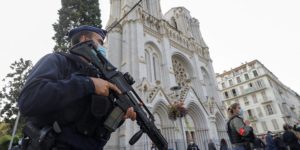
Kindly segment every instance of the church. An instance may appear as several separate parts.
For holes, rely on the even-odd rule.
[[[136,82],[133,86],[145,103],[155,117],[155,123],[168,142],[169,149],[176,150],[182,150],[186,149],[188,144],[192,142],[196,143],[201,150],[207,150],[209,140],[213,141],[218,149],[221,139],[225,139],[230,144],[226,131],[226,119],[223,113],[224,108],[221,102],[216,83],[215,74],[210,56],[208,47],[203,40],[199,27],[199,21],[191,16],[189,10],[183,7],[172,8],[163,15],[161,9],[160,0],[144,0],[117,25],[116,22],[126,14],[139,0],[110,0],[111,5],[108,26],[115,23],[116,27],[111,30],[105,44],[108,49],[107,56],[110,61],[122,72],[128,72],[132,75]],[[128,143],[131,137],[139,130],[139,126],[135,122],[127,120],[118,130],[114,132],[105,147],[106,150],[150,150],[152,143],[145,133],[136,144],[132,145]],[[183,117],[171,120],[168,115],[170,105],[179,100],[184,102],[184,106],[187,110],[187,114]]]

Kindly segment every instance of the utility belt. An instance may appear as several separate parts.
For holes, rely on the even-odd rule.
[[[55,139],[58,134],[61,133],[61,129],[57,123],[58,122],[54,122],[53,126],[46,126],[42,128],[41,129],[37,127],[31,122],[27,122],[23,130],[24,134],[24,137],[21,141],[21,150],[57,150],[57,148],[55,148]]]
[[[28,122],[23,129],[24,135],[23,140],[22,138],[19,148],[14,150],[71,150],[71,148],[69,145],[63,144],[58,141],[57,142],[57,137],[64,129],[59,126],[57,122],[54,122],[53,126],[46,126],[42,128],[39,128],[30,122]],[[110,132],[107,130],[103,128],[99,128],[98,130],[94,131],[94,133],[92,137],[96,139],[101,143],[106,144],[110,137]],[[91,137],[88,132],[81,132],[85,129],[79,130],[75,128],[77,127],[73,127],[69,129],[76,133],[84,136]]]
[[[84,113],[72,123],[65,124],[59,121],[54,121],[53,125],[36,125],[31,122],[27,122],[23,130],[24,134],[24,137],[21,142],[21,150],[51,150],[70,149],[68,148],[59,148],[65,146],[61,145],[58,140],[57,142],[57,137],[64,129],[69,128],[66,130],[71,130],[72,133],[77,134],[88,137],[92,137],[102,143],[106,144],[110,137],[111,132],[103,125],[104,121],[110,117],[107,117],[113,108],[112,102],[108,99],[97,95],[92,95],[92,101],[90,107],[86,109]],[[40,124],[41,122],[36,121]]]

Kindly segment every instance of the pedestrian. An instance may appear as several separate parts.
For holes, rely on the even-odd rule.
[[[288,145],[290,150],[300,150],[300,147],[299,140],[296,136],[291,130],[291,128],[288,124],[284,124],[283,128],[284,130],[284,132],[282,136],[283,142]]]
[[[120,90],[113,84],[103,79],[91,75],[91,72],[95,70],[89,63],[87,59],[77,55],[61,53],[52,53],[42,57],[33,68],[28,77],[25,85],[19,97],[18,104],[22,115],[27,118],[24,130],[29,137],[27,150],[31,149],[44,150],[57,149],[96,150],[102,150],[109,139],[111,132],[106,129],[103,124],[105,119],[111,111],[113,107],[110,101],[107,97],[112,90],[117,94],[121,94]],[[87,42],[92,43],[93,47],[102,53],[104,52],[103,41],[107,31],[91,26],[80,26],[69,31],[68,36],[71,42],[71,49],[79,45],[87,44]],[[129,118],[133,121],[137,118],[133,108],[128,108],[124,119]],[[98,109],[96,113],[92,111],[92,107],[95,107],[93,100],[98,102],[106,109]],[[41,134],[37,138],[34,136]]]
[[[220,142],[220,150],[228,150],[228,146],[226,140],[222,138]]]
[[[265,147],[265,143],[260,139],[261,138],[255,137],[253,144],[253,149],[256,150],[264,150],[266,146]]]
[[[268,131],[266,137],[266,146],[267,150],[277,150],[277,148],[273,139],[272,132],[270,131]]]
[[[209,138],[208,149],[211,150],[216,150],[216,148],[214,143],[211,138],[210,140]]]
[[[193,142],[190,142],[188,146],[187,150],[199,150],[199,147],[197,146],[198,145]]]
[[[243,115],[243,110],[238,103],[235,103],[231,105],[229,109],[230,115],[231,117],[227,123],[227,132],[233,147],[233,150],[246,150],[250,149],[250,143],[246,140],[251,134],[251,132],[253,132],[252,128],[249,126],[250,122],[248,121],[244,121],[242,117]]]
[[[278,134],[274,136],[274,142],[277,148],[277,150],[288,150],[288,148],[286,147],[288,147],[283,141],[282,137]]]

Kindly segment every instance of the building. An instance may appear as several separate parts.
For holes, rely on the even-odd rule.
[[[209,50],[202,37],[199,28],[199,21],[191,16],[189,11],[182,7],[173,8],[163,15],[161,11],[160,0],[144,0],[108,34],[106,45],[108,48],[108,58],[121,72],[129,72],[134,78],[136,82],[133,86],[155,116],[155,123],[169,143],[169,148],[176,150],[183,150],[187,143],[193,141],[203,150],[207,149],[207,145],[210,138],[218,145],[221,138],[228,139],[225,127],[225,118],[220,108],[221,102],[219,96],[214,72],[211,59],[209,54]],[[128,143],[133,134],[140,130],[135,121],[126,121],[117,131],[113,133],[111,138],[105,149],[109,150],[124,149],[150,149],[151,142],[147,136],[143,136],[135,145],[131,146]],[[138,0],[111,0],[111,10],[108,25],[115,24],[127,12],[135,5]],[[188,110],[188,115],[185,117],[172,122],[168,117],[168,106],[179,99],[184,101],[184,105]],[[181,86],[181,90],[176,91],[172,91],[171,88]],[[179,125],[181,121],[183,124],[183,133]]]
[[[217,74],[217,79],[218,87],[221,92],[224,105],[228,108],[232,104],[236,102],[240,104],[244,111],[244,119],[251,120],[251,125],[254,129],[257,134],[264,134],[268,131],[279,132],[283,131],[283,124],[286,123],[292,125],[296,124],[299,120],[300,108],[300,98],[298,94],[280,82],[278,78],[260,62],[257,59],[252,61],[244,64],[229,71],[225,71],[221,74]]]

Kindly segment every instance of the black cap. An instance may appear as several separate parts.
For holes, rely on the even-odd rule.
[[[100,35],[102,37],[103,41],[106,35],[107,31],[102,29],[91,26],[85,25],[81,25],[83,26],[80,26],[76,28],[70,30],[67,34],[68,38],[70,39],[77,33],[81,31],[89,31],[94,32]]]

